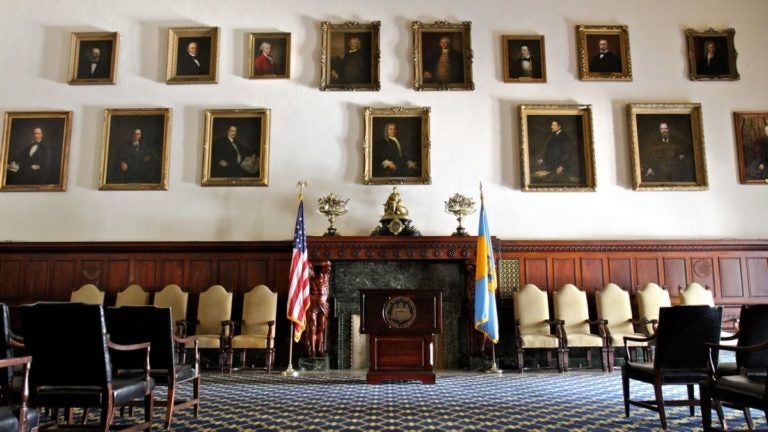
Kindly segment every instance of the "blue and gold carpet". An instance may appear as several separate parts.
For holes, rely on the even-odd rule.
[[[173,430],[180,431],[626,431],[661,431],[658,415],[653,411],[632,407],[629,419],[624,417],[620,374],[618,370],[612,374],[579,371],[566,373],[546,372],[492,374],[447,372],[438,374],[437,385],[423,385],[417,382],[405,382],[366,385],[363,373],[333,372],[329,373],[311,372],[296,378],[245,371],[227,375],[209,372],[203,378],[201,415],[195,420],[191,410],[184,410],[174,415]],[[686,407],[667,408],[669,431],[702,430],[700,411],[690,418]],[[652,399],[652,386],[641,383],[631,382],[632,395]],[[744,428],[745,424],[740,412],[726,409],[729,427]],[[684,395],[685,387],[664,386],[667,399]],[[765,419],[761,412],[753,411],[756,425],[765,427]],[[156,427],[160,427],[160,418],[164,411],[158,407],[156,414]]]

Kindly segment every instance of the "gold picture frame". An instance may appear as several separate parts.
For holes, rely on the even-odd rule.
[[[195,84],[218,83],[218,73],[219,27],[178,27],[168,29],[168,45],[166,79],[166,84]]]
[[[103,132],[102,155],[99,176],[99,190],[167,190],[170,153],[171,118],[172,108],[132,108],[130,109],[105,109]]]
[[[363,183],[367,185],[384,184],[400,185],[405,184],[431,184],[430,167],[430,144],[429,107],[394,107],[380,108],[364,107],[364,178]]]
[[[340,91],[380,91],[380,21],[375,21],[368,23],[362,23],[355,21],[349,21],[339,24],[333,24],[324,20],[321,24],[322,37],[320,90],[325,91],[333,90]]]
[[[502,35],[503,81],[507,83],[547,83],[544,35]]]
[[[599,25],[577,25],[576,30],[577,48],[579,63],[579,80],[626,81],[632,81],[632,71],[628,27],[624,25],[603,26]]]
[[[690,79],[694,81],[719,80],[739,80],[740,76],[737,70],[736,60],[738,54],[734,46],[735,29],[731,28],[720,30],[710,28],[705,30],[686,29],[686,34]]]
[[[414,21],[412,25],[413,33],[414,89],[418,91],[425,90],[475,90],[472,71],[473,53],[471,46],[471,22],[452,23],[445,21],[437,21],[431,24]],[[441,65],[438,71],[438,64]]]
[[[77,32],[71,34],[69,76],[68,81],[69,85],[85,85],[116,84],[116,68],[118,52],[119,36],[118,32]]]
[[[701,104],[695,103],[633,103],[627,105],[631,156],[634,190],[670,191],[675,190],[691,191],[708,189],[705,149],[704,145]]]
[[[271,109],[218,109],[205,111],[205,126],[203,152],[202,186],[268,186],[270,123]]]
[[[591,105],[519,105],[522,176],[522,191],[566,191],[591,192],[596,190],[595,164]]]
[[[249,79],[285,79],[290,78],[291,38],[291,33],[249,33],[249,40]]]
[[[1,150],[0,191],[66,191],[68,172],[67,168],[70,142],[72,111],[27,111],[25,112],[6,112],[4,118],[3,141]]]
[[[733,112],[733,119],[738,160],[739,176],[741,184],[753,184],[768,185],[768,111],[750,111],[748,112]]]

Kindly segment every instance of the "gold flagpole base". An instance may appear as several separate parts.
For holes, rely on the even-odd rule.
[[[503,370],[498,368],[497,367],[495,361],[490,368],[486,370],[485,369],[485,373],[489,373],[487,374],[494,373],[499,375],[503,374]]]
[[[292,368],[292,364],[289,364],[286,370],[285,370],[280,374],[285,377],[291,376],[289,377],[298,377],[300,373]]]

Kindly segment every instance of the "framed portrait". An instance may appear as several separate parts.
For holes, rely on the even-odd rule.
[[[114,84],[116,80],[116,70],[119,36],[117,32],[80,32],[71,34],[71,50],[68,83],[72,85]]]
[[[4,191],[65,191],[67,180],[67,165],[70,140],[72,111],[35,111],[33,112],[6,112],[4,118],[4,126],[2,148],[2,164],[0,168],[0,189]]]
[[[596,191],[595,165],[591,105],[519,105],[522,176],[522,191]]]
[[[205,115],[205,125],[203,153],[202,186],[268,186],[269,143],[270,133],[270,109],[233,109],[231,110],[206,110]]]
[[[217,83],[218,73],[219,27],[183,27],[181,28],[169,28],[166,82],[168,84],[192,84]]]
[[[738,80],[740,76],[737,71],[736,63],[737,53],[734,47],[734,40],[735,30],[731,28],[722,30],[709,29],[702,31],[691,29],[686,30],[690,78],[695,81],[704,80]]]
[[[291,33],[250,33],[249,38],[250,55],[249,58],[249,79],[286,79],[290,77]]]
[[[99,190],[168,190],[168,173],[170,150],[170,125],[172,109],[168,108],[137,108],[133,109],[106,109],[105,114],[99,186]]]
[[[759,112],[734,112],[733,117],[738,158],[740,180],[742,184],[768,184],[768,110]]]
[[[320,90],[361,91],[380,91],[380,73],[379,69],[380,51],[380,41],[379,37],[380,21],[374,21],[370,23],[361,23],[354,21],[350,21],[339,24],[333,24],[325,21],[321,23],[322,37]]]
[[[540,35],[502,35],[503,81],[509,83],[544,83],[547,81],[546,76],[546,66],[545,55],[544,36]]]
[[[364,112],[364,184],[431,184],[430,169],[430,156],[429,107],[416,107],[412,108],[400,107],[377,108],[365,107]]]
[[[471,22],[452,23],[440,21],[430,24],[414,21],[412,25],[414,42],[414,90],[474,90],[472,71],[473,52],[471,48]]]
[[[576,27],[577,33],[577,49],[579,61],[579,76],[581,80],[632,81],[632,73],[628,26],[608,26],[580,25]]]
[[[701,109],[701,105],[696,103],[665,104],[628,104],[628,120],[632,162],[633,184],[635,190],[706,190],[708,186]]]

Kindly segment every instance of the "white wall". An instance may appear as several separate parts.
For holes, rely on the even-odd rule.
[[[768,109],[766,0],[676,0],[488,0],[484,1],[252,0],[193,1],[147,0],[118,1],[0,0],[0,111],[57,109],[74,111],[67,192],[1,192],[0,240],[29,241],[191,240],[278,240],[292,237],[299,178],[309,182],[306,198],[308,233],[319,236],[328,224],[316,210],[316,198],[330,190],[350,199],[350,212],[337,223],[344,235],[367,235],[376,224],[391,186],[363,186],[363,106],[431,106],[432,185],[403,186],[399,189],[417,227],[426,235],[448,235],[457,222],[443,211],[443,202],[456,191],[479,198],[478,183],[483,182],[492,234],[503,239],[601,239],[768,238],[768,186],[739,185],[731,112]],[[701,192],[633,192],[625,105],[634,102],[698,102],[702,104],[710,190]],[[521,192],[517,106],[522,103],[592,104],[598,191],[575,193]],[[173,109],[169,191],[98,191],[104,108],[169,107]],[[269,187],[201,187],[203,112],[207,109],[264,107],[272,110]],[[381,92],[319,92],[320,21],[381,20]],[[411,21],[471,21],[475,90],[468,92],[414,92]],[[216,26],[221,28],[219,84],[206,85],[165,85],[167,27]],[[578,79],[575,25],[628,25],[634,78],[633,82],[583,82]],[[693,82],[688,80],[685,28],[735,28],[740,82]],[[68,86],[69,34],[78,31],[119,31],[118,83],[113,86]],[[548,84],[506,84],[501,80],[501,34],[543,34],[546,38]],[[291,80],[247,80],[248,32],[289,31],[293,35]],[[470,232],[476,233],[477,213],[467,219]]]

